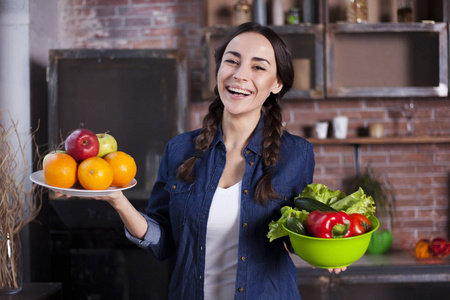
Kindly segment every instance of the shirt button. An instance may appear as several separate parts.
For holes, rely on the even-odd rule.
[[[175,184],[174,186],[173,184],[172,189],[175,190],[177,186]]]
[[[246,260],[246,256],[242,256],[241,259],[243,261],[245,261]]]
[[[200,250],[203,251],[203,246],[200,246]]]
[[[239,287],[238,290],[239,292],[243,292],[244,290],[244,288],[243,287]]]
[[[248,194],[248,190],[244,190],[244,194]]]
[[[246,150],[245,154],[246,152],[246,154],[250,154],[250,150]]]
[[[199,279],[201,280],[202,279],[202,275],[199,275]]]
[[[244,228],[248,226],[248,223],[244,222],[242,225],[243,228],[244,226]]]
[[[254,162],[250,161],[252,162],[249,162],[249,165],[252,166],[254,165]]]

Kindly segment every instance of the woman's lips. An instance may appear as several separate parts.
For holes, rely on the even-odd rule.
[[[232,98],[235,99],[242,99],[246,97],[251,95],[252,93],[251,91],[238,87],[227,86],[227,90]]]

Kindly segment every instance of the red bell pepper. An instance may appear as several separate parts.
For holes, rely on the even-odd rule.
[[[310,212],[307,218],[307,224],[309,229],[311,233],[314,237],[325,238],[343,238],[352,236],[352,221],[348,215],[344,212],[318,211]]]
[[[352,221],[352,228],[353,236],[360,235],[370,231],[371,227],[371,224],[367,217],[366,217],[362,214],[357,213],[353,213],[349,215]]]

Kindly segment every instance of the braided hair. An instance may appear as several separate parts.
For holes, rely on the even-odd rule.
[[[262,147],[263,167],[264,176],[259,180],[255,190],[254,198],[257,203],[266,206],[269,200],[279,198],[279,196],[274,190],[271,182],[275,167],[278,161],[282,134],[283,133],[282,122],[282,111],[280,100],[285,93],[292,87],[294,75],[290,52],[282,39],[272,30],[257,23],[250,22],[239,25],[227,35],[222,45],[215,50],[216,76],[222,60],[223,55],[228,44],[234,37],[246,32],[256,32],[266,37],[272,45],[274,51],[277,68],[277,76],[283,84],[281,91],[276,94],[270,94],[263,105],[264,112],[265,110]],[[203,153],[209,146],[214,138],[222,118],[224,107],[219,95],[217,85],[215,86],[214,92],[216,96],[209,106],[207,115],[203,119],[202,127],[194,145],[196,149],[192,157],[187,159],[177,170],[177,177],[188,182],[192,182],[196,179],[192,174],[192,169],[197,159],[201,158]]]

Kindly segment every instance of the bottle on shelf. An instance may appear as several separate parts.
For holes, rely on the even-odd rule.
[[[283,0],[272,0],[272,24],[276,26],[280,26],[284,25],[284,21],[285,17],[284,18]]]
[[[347,0],[346,7],[346,21],[352,23],[363,23],[367,22],[367,0]]]
[[[253,18],[254,22],[258,23],[264,26],[267,25],[267,16],[266,5],[264,0],[255,0],[253,3]]]
[[[240,0],[235,4],[234,9],[234,16],[233,25],[237,26],[238,25],[251,21],[251,7],[247,1],[245,0]]]

